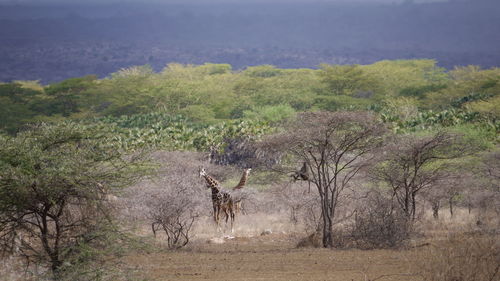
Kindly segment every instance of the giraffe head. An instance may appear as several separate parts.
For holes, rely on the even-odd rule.
[[[207,175],[207,174],[204,168],[203,167],[199,167],[199,177],[203,177]]]
[[[248,176],[250,172],[250,171],[253,169],[249,168],[245,170],[245,174]]]
[[[219,183],[213,178],[207,174],[205,169],[202,167],[200,167],[199,170],[199,176],[205,178],[207,184],[207,188],[217,188],[219,185]]]

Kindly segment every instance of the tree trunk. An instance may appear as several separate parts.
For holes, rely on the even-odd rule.
[[[323,240],[322,238],[323,246],[324,248],[328,248],[333,247],[333,229],[332,220],[330,215],[323,216],[324,219],[323,220],[324,225],[323,226]]]
[[[291,219],[292,223],[296,224],[298,223],[297,214],[296,216],[297,210],[295,206],[292,206],[290,209],[290,221]]]
[[[323,246],[324,247],[326,248],[333,247],[333,232],[332,213],[329,211],[331,210],[330,201],[328,200],[329,196],[325,196],[321,199],[323,200],[322,205],[323,228],[322,238]],[[326,192],[325,195],[329,195]]]
[[[60,273],[59,270],[62,265],[62,262],[57,258],[51,258],[51,269],[54,279],[54,280],[58,280],[60,276],[59,277]]]
[[[410,202],[409,194],[408,190],[405,191],[404,206],[405,212],[408,218],[411,219],[411,215]]]
[[[438,201],[436,202],[432,202],[432,206],[433,214],[434,219],[438,219],[439,217],[440,202]]]
[[[413,192],[411,195],[411,215],[412,221],[414,221],[416,217],[416,202],[415,195]]]
[[[450,215],[452,218],[454,214],[453,211],[453,197],[450,197],[449,200],[449,207]]]

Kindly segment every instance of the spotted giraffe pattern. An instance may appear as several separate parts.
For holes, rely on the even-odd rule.
[[[208,188],[211,188],[212,196],[213,210],[214,220],[216,223],[219,230],[220,230],[220,216],[221,212],[224,212],[226,224],[230,218],[231,220],[231,232],[233,232],[233,228],[235,216],[235,214],[241,210],[241,200],[237,201],[233,200],[230,192],[223,190],[219,182],[215,179],[206,173],[205,168],[200,168],[199,175],[205,179]],[[233,190],[239,189],[243,188],[246,183],[248,175],[251,169],[246,169],[238,185],[233,188]]]
[[[241,180],[240,178],[240,182],[232,189],[234,190],[243,188],[245,185],[249,174],[251,170],[250,168],[248,169],[246,169],[243,174]]]

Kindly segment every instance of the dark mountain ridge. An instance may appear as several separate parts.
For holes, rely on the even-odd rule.
[[[0,7],[0,81],[8,81],[17,79],[40,80],[45,83],[88,74],[96,74],[101,77],[127,66],[149,64],[156,70],[162,69],[167,63],[174,62],[199,64],[204,62],[227,63],[238,69],[251,65],[272,64],[281,67],[315,67],[321,63],[345,64],[350,63],[365,64],[384,59],[430,58],[438,61],[440,65],[449,68],[458,65],[476,64],[486,68],[500,66],[500,37],[496,35],[500,29],[499,4],[492,1],[464,2],[417,4],[329,4],[325,3],[259,4],[162,5],[156,4],[82,5],[16,6]]]

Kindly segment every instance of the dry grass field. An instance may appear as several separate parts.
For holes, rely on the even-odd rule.
[[[405,247],[398,249],[361,250],[352,248],[338,249],[329,249],[309,247],[297,247],[298,242],[304,237],[304,232],[291,224],[284,223],[283,216],[241,216],[233,237],[224,237],[213,230],[209,219],[195,229],[196,235],[192,242],[185,248],[173,251],[161,250],[146,254],[130,255],[124,259],[124,263],[129,269],[133,269],[143,280],[333,280],[346,281],[357,280],[361,281],[376,280],[433,280],[430,275],[449,266],[461,279],[451,279],[444,277],[440,280],[468,280],[464,273],[452,268],[456,266],[463,267],[463,271],[468,271],[467,267],[489,267],[480,270],[494,272],[495,260],[500,261],[498,254],[499,236],[492,236],[487,243],[471,244],[462,235],[465,229],[472,229],[472,216],[463,211],[453,219],[445,217],[437,222],[430,221],[420,227],[426,227],[429,234],[414,239]],[[455,252],[457,248],[472,254],[465,260],[454,259],[464,253]],[[155,239],[158,250],[163,248],[162,238]],[[478,256],[476,251],[487,256]],[[455,232],[458,238],[451,238]],[[479,278],[469,280],[488,280]]]
[[[294,236],[279,234],[251,237],[236,237],[232,239],[221,239],[222,244],[211,243],[201,240],[194,243],[188,249],[177,251],[131,256],[126,259],[128,265],[137,269],[144,274],[145,279],[150,280],[340,280],[387,280],[423,280],[416,276],[405,276],[413,270],[409,266],[414,254],[412,251],[392,250],[372,250],[366,251],[353,249],[347,250],[333,250],[318,248],[296,248],[296,240]]]
[[[462,209],[452,220],[444,214],[439,221],[428,220],[419,224],[421,234],[412,238],[406,246],[396,249],[383,249],[363,250],[350,247],[329,249],[310,247],[297,247],[298,242],[304,239],[306,232],[303,227],[290,223],[285,214],[256,214],[239,216],[234,236],[224,235],[216,231],[210,217],[203,218],[193,229],[194,236],[186,247],[176,250],[169,250],[161,233],[155,239],[145,223],[139,234],[146,241],[152,241],[153,249],[145,252],[129,253],[120,260],[121,274],[105,280],[145,281],[182,280],[285,280],[391,281],[420,280],[439,281],[499,280],[500,250],[500,240],[497,232],[490,235],[481,234],[477,235],[467,233],[478,229],[473,220],[477,216],[468,214]],[[37,280],[37,278],[28,278],[15,269],[15,263],[3,260],[0,281]]]

